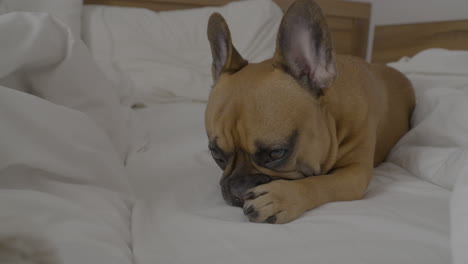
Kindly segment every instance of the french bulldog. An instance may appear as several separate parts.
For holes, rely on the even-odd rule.
[[[228,25],[219,13],[212,14],[208,23],[208,37],[213,57],[212,70],[213,84],[205,114],[205,124],[212,156],[223,172],[220,182],[223,197],[227,203],[240,207],[251,222],[287,223],[297,218],[307,211],[329,202],[357,200],[364,197],[375,166],[382,162],[395,144],[409,129],[410,117],[415,105],[414,91],[409,80],[401,73],[384,65],[369,64],[360,58],[335,54],[326,20],[319,6],[312,0],[296,0],[283,15],[277,36],[275,53],[271,59],[258,63],[248,63],[233,46]]]

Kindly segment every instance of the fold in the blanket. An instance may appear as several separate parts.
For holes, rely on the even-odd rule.
[[[69,28],[46,13],[11,12],[0,16],[0,59],[0,85],[2,79],[7,78],[11,74],[21,72],[25,82],[31,93],[56,104],[62,105],[77,110],[86,114],[104,130],[123,159],[129,150],[129,129],[128,118],[130,109],[121,107],[116,91],[112,84],[99,69],[82,40],[74,38]]]

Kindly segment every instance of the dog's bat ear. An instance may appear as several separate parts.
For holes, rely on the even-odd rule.
[[[318,95],[322,94],[323,89],[331,85],[336,76],[336,68],[334,52],[332,46],[332,41],[325,18],[319,6],[312,0],[297,0],[287,10],[281,22],[277,38],[277,45],[275,53],[275,65],[279,66],[286,72],[292,75],[302,86],[307,88]]]
[[[214,13],[209,17],[208,28],[208,39],[210,43],[213,58],[212,71],[213,80],[216,82],[222,73],[233,73],[241,69],[249,63],[245,60],[244,60],[232,44],[231,35],[227,24],[224,18],[218,13]]]

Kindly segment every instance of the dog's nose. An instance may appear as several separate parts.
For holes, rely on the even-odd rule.
[[[232,206],[239,207],[243,207],[244,201],[242,198],[234,197],[233,196],[231,202]]]
[[[230,179],[228,182],[229,189],[233,197],[232,204],[241,204],[238,206],[243,206],[243,197],[246,191],[259,185],[268,183],[272,181],[272,177],[262,174],[256,174],[254,175],[247,175]]]

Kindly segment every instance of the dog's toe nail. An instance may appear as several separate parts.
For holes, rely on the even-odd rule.
[[[251,213],[247,215],[249,219],[249,220],[253,221],[254,220],[258,217],[258,212],[256,211],[255,211],[251,212]]]
[[[244,196],[244,200],[249,200],[254,198],[255,196],[254,192],[250,192],[248,193]]]
[[[247,215],[251,214],[254,210],[253,206],[248,206],[250,207],[246,208],[243,210],[245,215]]]
[[[277,219],[275,215],[273,216],[271,216],[267,218],[264,222],[265,223],[271,223],[269,224],[275,223]]]
[[[258,212],[256,211],[255,210],[253,206],[249,206],[249,207],[243,210],[245,215],[249,218],[250,221],[255,220],[258,216]]]

